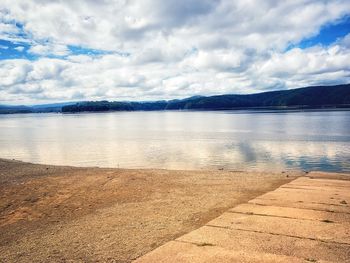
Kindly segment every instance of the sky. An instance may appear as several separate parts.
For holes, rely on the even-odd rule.
[[[350,83],[350,0],[234,0],[33,0],[0,0],[0,104],[33,104],[89,100],[153,100],[183,98],[197,95],[244,94],[317,85],[328,85]]]

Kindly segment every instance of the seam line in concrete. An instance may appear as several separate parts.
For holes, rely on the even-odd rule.
[[[350,247],[350,243],[340,242],[328,240],[323,240],[321,239],[304,237],[291,235],[281,234],[269,232],[260,231],[256,230],[252,230],[236,228],[227,227],[221,226],[210,225],[206,225],[204,226],[218,228],[224,229],[241,231],[259,233],[264,234],[268,234],[278,236],[282,236],[294,238],[309,240],[323,242],[323,243],[332,244],[345,245]]]
[[[334,186],[330,185],[323,185],[322,187],[332,188],[337,190],[341,190],[349,188],[346,186],[342,186],[338,185]],[[304,187],[316,187],[320,188],[322,186],[312,185],[308,185],[292,184],[287,184],[284,186],[289,186]]]
[[[214,247],[221,247],[223,246],[213,244],[211,243],[204,243],[206,242],[201,243],[193,242],[181,240],[174,239],[176,240],[173,240],[173,241],[181,243],[196,245],[196,246],[203,247],[207,246]]]
[[[282,186],[278,188],[283,189],[296,189],[300,190],[315,191],[320,191],[320,189],[316,187],[307,186],[309,187],[307,188],[303,188],[302,186],[298,187],[293,187],[289,186],[285,185],[287,186]],[[335,192],[338,193],[340,189],[336,189],[339,190]],[[277,189],[272,192],[279,190]]]
[[[303,218],[297,218],[285,216],[273,215],[263,214],[251,212],[242,212],[230,211],[230,210],[226,212],[231,213],[242,214],[249,215],[260,216],[269,217],[284,218],[289,219],[300,220],[313,221],[322,222],[322,220],[313,219]],[[333,222],[331,223],[337,224],[337,222]],[[306,208],[305,210],[307,210]]]
[[[321,178],[313,177],[309,177],[309,179],[317,181],[318,180],[320,181],[325,180],[329,182],[327,183],[331,183],[333,182],[338,183],[343,182],[350,182],[350,177],[348,174],[345,179],[345,177],[341,178]],[[331,180],[332,182],[330,182]]]
[[[324,209],[325,210],[320,209],[308,208],[302,208],[294,206],[283,206],[275,204],[264,204],[253,202],[252,201],[254,200],[252,200],[247,203],[256,205],[265,206],[274,206],[278,207],[293,208],[308,210],[312,210],[316,211],[327,212],[343,214],[350,214],[349,212],[342,212],[330,210]],[[274,200],[265,199],[261,199],[261,200],[274,201]],[[311,204],[309,203],[303,203],[306,204]],[[329,205],[328,203],[327,205]],[[343,207],[345,207],[344,205]]]
[[[349,206],[345,205],[337,204],[324,203],[320,202],[305,202],[301,200],[300,201],[296,201],[296,203],[312,204],[317,204],[331,206],[344,207],[344,208]],[[278,199],[264,198],[258,197],[257,199],[268,201],[275,201]]]
[[[249,204],[252,204],[262,206],[273,206],[277,207],[292,208],[308,210],[318,211],[323,212],[335,213],[340,214],[350,214],[349,212],[340,212],[332,210],[325,209],[321,210],[323,209],[306,208],[302,208],[294,206],[284,206],[275,204],[273,205],[263,204],[259,203],[249,202]]]

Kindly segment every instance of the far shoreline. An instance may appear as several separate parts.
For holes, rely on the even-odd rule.
[[[78,111],[74,112],[50,111],[23,112],[4,112],[0,111],[0,115],[8,115],[33,114],[58,114],[62,115],[79,114],[91,114],[122,113],[137,113],[144,112],[142,113],[161,112],[221,112],[244,113],[274,113],[313,112],[329,112],[346,111],[350,111],[350,106],[346,105],[345,107],[336,107],[332,106],[326,107],[273,107],[266,107],[258,108],[254,107],[250,108],[231,108],[209,109],[187,109],[165,110],[129,110],[131,111],[123,110],[117,110],[95,111]]]

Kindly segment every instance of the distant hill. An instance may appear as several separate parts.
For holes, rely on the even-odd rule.
[[[253,94],[245,95],[222,95],[197,98],[185,101],[170,101],[166,109],[181,109],[216,110],[242,108],[257,108],[280,107],[320,107],[333,106],[350,105],[350,84],[345,85],[329,86],[318,86],[287,90],[276,91]]]
[[[65,103],[61,103],[45,104],[28,106],[18,105],[0,105],[0,114],[25,113],[35,113],[56,112],[61,112],[63,106],[71,105],[76,103],[78,102],[67,102]]]
[[[50,112],[90,112],[113,111],[143,111],[166,110],[218,110],[251,109],[263,109],[324,108],[339,108],[346,107],[350,108],[350,84],[330,86],[317,86],[287,90],[275,91],[244,95],[228,95],[206,96],[196,96],[177,100],[144,102],[108,101],[98,101],[76,102],[48,104],[29,106],[16,106],[0,105],[0,113],[27,113]]]
[[[71,105],[77,103],[77,101],[75,102],[70,102],[58,103],[44,104],[29,106],[35,109],[39,109],[54,108],[62,108],[64,106]]]
[[[22,106],[16,106],[4,105],[0,105],[0,114],[4,114],[19,113],[32,113],[32,111],[30,107]]]
[[[106,111],[137,111],[142,110],[146,111],[153,110],[218,110],[241,109],[263,109],[272,108],[276,109],[297,108],[305,108],[350,107],[350,83],[345,85],[329,86],[318,86],[287,90],[276,91],[244,95],[235,95],[199,96],[192,97],[180,100],[161,101],[153,102],[110,102],[106,101],[82,102],[72,105],[62,107],[62,112]]]

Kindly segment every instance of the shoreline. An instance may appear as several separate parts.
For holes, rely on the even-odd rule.
[[[53,164],[36,162],[21,160],[20,159],[2,158],[0,156],[0,161],[11,162],[15,162],[24,164],[37,165],[51,167],[63,168],[96,169],[113,169],[127,171],[161,171],[184,172],[207,172],[209,171],[214,172],[219,171],[223,172],[240,173],[282,173],[282,174],[286,173],[306,175],[311,171],[301,169],[284,167],[271,169],[261,168],[232,169],[228,167],[222,166],[212,166],[197,168],[174,168],[144,167],[124,167],[104,166],[92,165],[94,166],[71,164]],[[328,170],[320,171],[322,170],[316,172],[335,173],[348,173],[343,171],[326,171]]]
[[[350,176],[350,171],[336,170],[310,170],[294,168],[292,167],[288,168],[288,167],[268,169],[259,167],[260,168],[233,169],[228,167],[222,166],[211,166],[199,168],[170,168],[148,167],[125,167],[103,166],[99,166],[95,165],[93,166],[69,164],[52,164],[35,162],[9,158],[1,158],[0,156],[0,161],[21,163],[25,164],[45,166],[49,167],[81,169],[112,169],[126,171],[160,171],[183,172],[217,172],[217,171],[233,173],[265,173],[296,174],[300,176],[306,175],[311,172],[323,173],[336,174],[349,174]]]
[[[274,189],[305,173],[287,171],[283,173],[210,170],[196,170],[134,169],[57,166],[36,164],[0,159],[0,252],[0,261],[25,262],[29,260],[38,262],[53,261],[84,261],[129,262],[166,243],[205,224],[229,209]]]

